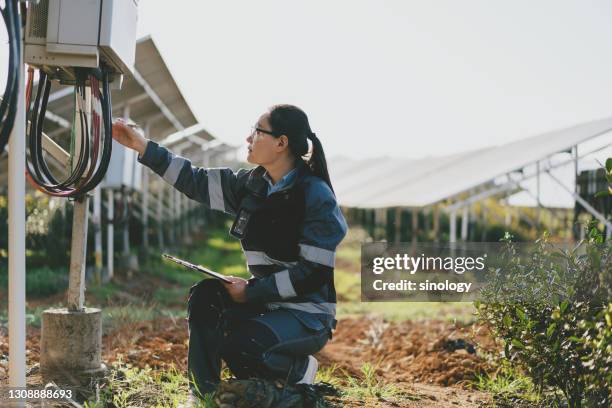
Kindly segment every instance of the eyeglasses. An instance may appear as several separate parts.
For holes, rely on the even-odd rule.
[[[278,134],[278,133],[260,128],[256,126],[252,126],[254,127],[251,127],[251,134],[258,133],[263,133],[268,134],[273,136],[277,136]]]

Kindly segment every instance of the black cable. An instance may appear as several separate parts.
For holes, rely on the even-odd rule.
[[[49,169],[43,155],[42,142],[43,126],[51,84],[51,80],[44,72],[40,72],[38,88],[34,102],[28,108],[28,118],[31,124],[28,130],[29,154],[27,162],[28,175],[31,182],[40,190],[53,196],[70,197],[82,196],[97,186],[102,180],[108,168],[112,151],[112,121],[111,98],[108,72],[105,68],[92,70],[80,68],[75,68],[76,77],[75,92],[75,108],[78,113],[74,118],[80,122],[80,131],[78,135],[80,148],[77,162],[66,179],[59,183]],[[89,132],[90,124],[87,117],[86,108],[86,84],[88,80],[92,89],[92,117],[93,131]],[[96,109],[99,104],[102,109],[101,117]],[[102,91],[100,93],[100,83],[97,79],[101,79]],[[27,91],[30,93],[31,83]]]
[[[9,39],[9,53],[8,76],[2,100],[0,103],[0,153],[2,153],[7,143],[12,130],[16,114],[19,94],[19,80],[21,56],[21,43],[20,32],[21,25],[18,10],[18,0],[6,0],[4,9],[0,10],[5,23]]]

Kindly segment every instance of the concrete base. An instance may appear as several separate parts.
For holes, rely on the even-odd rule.
[[[102,336],[101,309],[87,308],[81,312],[75,312],[64,309],[49,309],[44,311],[42,317],[42,325],[40,355],[40,369],[44,382],[54,381],[57,385],[87,386],[94,380],[106,374],[106,367],[101,360]]]

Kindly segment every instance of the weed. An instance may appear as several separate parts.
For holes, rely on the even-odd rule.
[[[386,384],[376,375],[377,364],[376,366],[369,363],[364,363],[361,368],[362,378],[355,378],[343,370],[346,377],[347,386],[344,390],[344,394],[351,397],[362,398],[374,397],[377,398],[389,398],[398,396],[400,394],[400,390],[393,384]]]

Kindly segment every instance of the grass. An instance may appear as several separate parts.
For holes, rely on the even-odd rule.
[[[188,382],[186,377],[175,369],[168,370],[161,372],[148,369],[140,369],[118,362],[111,367],[111,372],[107,379],[107,383],[83,405],[88,408],[103,408],[111,405],[117,408],[125,408],[137,406],[156,407],[162,408],[175,407],[186,400],[188,395]],[[202,406],[206,408],[213,407],[211,396],[207,396],[205,402]]]
[[[376,374],[378,368],[378,364],[372,364],[367,362],[362,365],[360,378],[353,377],[344,371],[345,378],[340,380],[344,385],[341,389],[342,398],[355,399],[365,402],[370,399],[396,401],[403,400],[420,400],[419,396],[408,393],[402,390],[394,384],[386,383]]]
[[[68,287],[68,268],[63,268],[36,267],[27,269],[26,278],[26,295],[37,297],[51,295],[58,293],[64,290]],[[4,291],[8,292],[8,269],[1,268],[0,271],[0,292]]]
[[[549,398],[544,396],[538,391],[530,378],[519,371],[506,362],[502,362],[496,373],[477,375],[475,380],[470,384],[473,388],[492,394],[497,402],[496,405],[503,406],[511,406],[519,401],[530,403],[538,405]]]
[[[103,408],[110,405],[119,408],[125,408],[137,406],[156,407],[176,407],[187,399],[189,394],[187,376],[173,368],[163,371],[154,371],[148,368],[140,369],[120,361],[113,364],[110,368],[110,373],[104,386],[90,396],[83,406],[89,408]],[[334,366],[323,368],[317,373],[317,381],[323,381],[340,388],[342,399],[363,401],[372,400],[383,400],[396,401],[409,399],[418,401],[419,397],[402,391],[393,384],[385,384],[381,378],[376,374],[377,366],[366,362],[361,369],[361,375],[357,378],[350,375]],[[199,404],[199,408],[211,408],[215,407],[212,394],[206,394]],[[225,369],[221,377],[228,380],[229,372]]]

